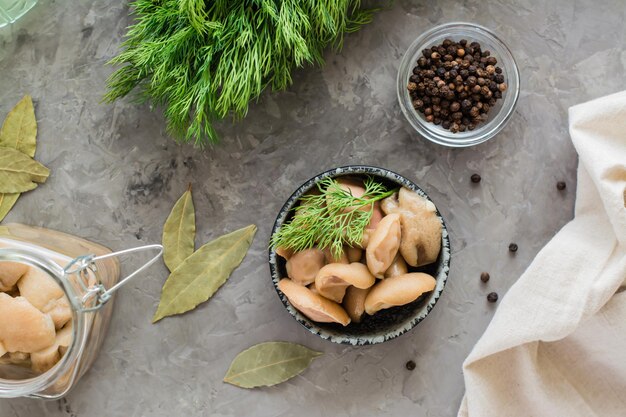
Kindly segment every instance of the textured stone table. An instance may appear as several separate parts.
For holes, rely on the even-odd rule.
[[[222,124],[222,146],[204,151],[177,145],[167,137],[160,112],[122,100],[114,105],[99,104],[110,68],[103,65],[116,53],[129,20],[125,2],[84,0],[63,2],[44,0],[22,20],[0,32],[0,117],[26,92],[34,96],[39,124],[39,159],[53,170],[49,181],[35,192],[23,196],[6,220],[64,230],[118,249],[160,241],[161,227],[175,199],[193,182],[198,222],[198,245],[222,233],[253,222],[260,226],[254,244],[243,264],[213,299],[192,313],[150,324],[167,272],[161,264],[119,292],[110,330],[97,362],[75,390],[64,400],[52,403],[26,399],[0,400],[0,416],[247,416],[455,416],[464,391],[461,364],[490,321],[497,306],[485,302],[487,292],[506,293],[540,249],[573,216],[576,156],[567,133],[567,107],[618,90],[626,84],[625,4],[622,0],[604,1],[398,1],[362,31],[347,38],[342,53],[328,52],[326,67],[297,70],[290,91],[264,95],[241,124]],[[335,345],[311,335],[286,313],[270,283],[266,252],[270,228],[280,206],[298,185],[315,174],[331,167],[359,162],[390,168],[416,181],[429,193],[446,219],[452,236],[453,260],[448,285],[432,314],[411,333],[382,345],[359,348]],[[517,59],[522,75],[522,93],[512,123],[494,140],[470,149],[453,150],[430,144],[415,135],[400,112],[395,93],[396,70],[403,52],[420,32],[440,23],[459,20],[472,21],[492,28],[507,42]],[[274,388],[245,391],[220,382],[230,362],[238,352],[255,343],[271,340],[295,341],[326,353],[302,375]],[[490,271],[492,278],[487,286],[479,282],[480,271]],[[484,177],[479,186],[473,186],[468,178],[476,171]],[[506,250],[512,240],[521,248],[513,257]],[[555,190],[558,179],[568,182],[565,193]],[[418,366],[412,373],[403,366],[409,358]],[[138,260],[123,264],[127,272]]]

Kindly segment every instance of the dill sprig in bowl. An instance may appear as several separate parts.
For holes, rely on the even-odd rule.
[[[362,202],[366,208],[371,207],[372,198],[384,199],[399,188],[404,187],[417,193],[432,202],[423,190],[410,180],[394,172],[381,168],[361,165],[336,168],[322,173],[312,178],[299,187],[289,198],[280,210],[274,225],[270,241],[269,260],[272,282],[282,303],[290,314],[309,331],[327,340],[337,343],[356,345],[365,345],[381,343],[399,336],[411,330],[428,315],[441,295],[448,276],[450,265],[450,243],[445,223],[438,210],[436,214],[442,225],[441,249],[437,261],[431,264],[416,268],[412,272],[424,272],[436,278],[436,288],[428,294],[409,304],[380,311],[374,315],[365,317],[360,323],[351,323],[345,327],[335,323],[322,323],[311,320],[295,308],[278,288],[280,280],[288,276],[285,259],[277,255],[276,249],[280,244],[291,243],[301,248],[319,247],[319,241],[313,241],[315,236],[326,240],[326,247],[333,248],[332,242],[339,242],[337,235],[329,235],[328,227],[336,225],[327,220],[331,212],[342,214],[339,208],[354,207],[358,203],[351,194],[342,189],[335,190],[331,188],[338,178],[358,178],[363,181],[369,195]],[[357,239],[351,242],[360,242],[359,229],[362,237],[363,225],[367,225],[371,216],[370,210],[348,210],[354,212],[353,217],[344,216],[354,221],[342,236],[342,244],[352,239]],[[295,219],[303,214],[307,221],[293,226]],[[327,212],[311,202],[322,205],[330,203],[331,211]],[[296,238],[298,234],[307,237],[303,239]],[[320,195],[324,195],[325,201],[320,200]],[[333,196],[338,199],[333,203]]]
[[[121,67],[110,76],[105,101],[111,102],[131,94],[140,102],[149,101],[158,106],[163,106],[168,132],[179,140],[200,145],[217,142],[219,138],[213,123],[232,115],[239,119],[246,115],[250,101],[256,99],[268,85],[275,90],[282,90],[292,83],[291,71],[306,64],[323,64],[323,50],[329,46],[341,47],[344,34],[353,32],[372,20],[375,9],[362,9],[359,0],[211,0],[136,0],[130,4],[135,21],[129,28],[120,54],[108,63]]]
[[[315,247],[323,250],[329,247],[336,259],[340,257],[344,245],[357,246],[362,242],[364,230],[371,220],[374,208],[374,203],[392,195],[398,188],[387,190],[385,186],[368,176],[364,181],[365,192],[361,197],[354,196],[349,190],[343,189],[336,180],[328,176],[316,184],[318,192],[304,195],[300,198],[300,205],[295,207],[293,218],[274,233],[271,239],[271,245],[274,249],[281,247],[297,252]]]

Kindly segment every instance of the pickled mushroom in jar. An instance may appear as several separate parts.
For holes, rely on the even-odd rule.
[[[55,280],[39,269],[17,262],[0,262],[0,354],[0,366],[12,366],[16,369],[30,368],[36,374],[46,372],[62,359],[72,340],[72,309],[63,290]],[[3,369],[2,377],[18,374],[8,369]]]
[[[8,291],[12,290],[15,285],[20,278],[27,272],[28,266],[24,264],[16,262],[0,262],[0,291]]]

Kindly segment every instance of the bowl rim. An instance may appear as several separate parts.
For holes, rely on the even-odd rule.
[[[514,56],[504,41],[491,30],[481,25],[469,22],[455,21],[435,26],[419,35],[410,45],[402,56],[398,70],[396,81],[397,87],[397,98],[402,112],[409,123],[420,136],[434,143],[451,148],[458,148],[474,146],[492,139],[507,125],[515,111],[519,99],[521,80],[518,66]],[[462,142],[455,141],[450,133],[436,133],[425,127],[413,109],[408,107],[405,102],[406,88],[405,78],[407,74],[405,70],[410,70],[409,62],[414,54],[412,52],[420,49],[420,45],[424,44],[427,39],[436,34],[452,28],[463,28],[480,32],[505,52],[505,56],[499,57],[503,60],[509,61],[513,70],[511,74],[506,74],[509,79],[509,87],[508,94],[513,94],[511,103],[506,109],[503,105],[499,112],[506,111],[500,121],[487,130],[478,129],[473,132],[464,136]],[[486,127],[496,119],[486,122],[482,127]],[[515,88],[510,88],[513,84]]]
[[[445,221],[436,205],[430,198],[417,184],[403,176],[385,168],[368,165],[346,165],[324,171],[318,174],[301,184],[290,196],[280,209],[271,231],[270,237],[278,230],[299,198],[321,180],[328,177],[334,178],[346,175],[371,175],[385,178],[420,194],[435,205],[436,213],[442,224],[442,235],[441,260],[438,266],[436,276],[437,284],[427,301],[406,321],[397,328],[391,329],[383,334],[367,335],[338,335],[321,327],[315,322],[309,319],[293,307],[278,287],[279,275],[276,252],[269,246],[268,252],[269,258],[270,278],[278,297],[289,314],[299,323],[310,332],[324,339],[335,343],[356,346],[372,345],[385,342],[405,334],[417,326],[432,310],[441,296],[449,275],[451,258],[451,249],[449,235]]]

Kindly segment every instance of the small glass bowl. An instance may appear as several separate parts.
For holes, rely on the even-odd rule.
[[[513,56],[505,44],[492,32],[486,28],[475,24],[459,22],[454,22],[441,25],[433,28],[419,36],[410,46],[401,61],[397,79],[397,90],[398,98],[402,111],[409,122],[420,135],[433,142],[442,145],[452,147],[469,147],[487,141],[501,131],[510,119],[516,106],[519,94],[520,84],[520,78],[518,68]],[[417,60],[421,55],[423,49],[440,44],[446,38],[456,41],[465,39],[470,43],[475,41],[480,43],[482,50],[489,50],[498,61],[496,65],[502,68],[505,81],[508,87],[496,104],[489,112],[487,121],[480,124],[472,131],[453,133],[437,125],[426,121],[424,115],[413,108],[411,99],[407,86],[414,67],[417,66]]]

